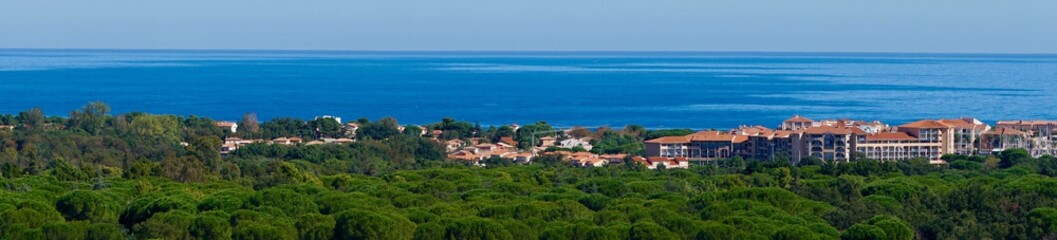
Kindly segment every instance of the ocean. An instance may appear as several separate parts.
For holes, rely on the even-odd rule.
[[[896,124],[927,118],[975,117],[988,122],[1007,119],[1057,119],[1057,55],[867,53],[671,52],[395,52],[107,50],[44,50],[0,49],[0,113],[15,113],[39,106],[49,115],[65,115],[90,101],[106,101],[115,113],[142,112],[205,116],[220,120],[237,120],[246,112],[255,112],[262,120],[286,116],[308,119],[323,115],[341,116],[347,122],[364,116],[372,120],[389,115],[404,124],[433,123],[446,116],[486,125],[525,124],[543,120],[555,126],[619,127],[631,123],[653,128],[731,128],[741,125],[776,126],[782,120],[796,114],[815,119],[842,118],[883,121]]]

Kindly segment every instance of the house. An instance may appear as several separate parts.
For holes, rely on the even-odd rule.
[[[601,158],[607,160],[609,164],[622,164],[627,157],[629,155],[625,154],[603,154],[598,156]]]
[[[547,137],[543,137],[539,138],[541,147],[548,147],[555,146],[556,140],[556,138],[549,136],[545,136]]]
[[[219,121],[214,123],[216,126],[229,131],[233,133],[237,132],[238,124],[234,122],[226,121]]]
[[[574,166],[583,167],[601,167],[607,165],[605,164],[609,164],[609,160],[607,159],[596,157],[591,157],[587,158],[577,159],[572,162]]]
[[[522,152],[524,153],[519,153],[514,157],[514,161],[517,163],[531,163],[531,162],[533,158],[533,154],[530,152]]]
[[[461,140],[457,139],[453,139],[444,142],[445,147],[448,153],[449,152],[453,152],[463,147],[466,144]]]
[[[226,143],[221,146],[221,154],[229,154],[230,152],[238,149],[238,145],[232,144],[228,144]]]
[[[672,158],[666,157],[651,157],[643,158],[638,158],[632,159],[637,163],[645,165],[649,169],[656,169],[662,167],[666,169],[681,168],[689,168],[689,162],[687,158],[683,157],[676,157]]]
[[[497,143],[494,145],[501,147],[509,149],[513,149],[517,147],[513,145],[512,145],[502,142],[498,143]]]
[[[282,137],[276,138],[272,140],[272,144],[289,145],[294,145],[302,143],[303,140],[299,137],[294,136],[296,137],[292,137],[286,138],[288,137]]]
[[[512,138],[514,137],[509,136],[505,136],[500,138],[499,142],[507,144],[513,146],[517,146],[518,144],[519,143]]]
[[[360,127],[361,126],[357,123],[353,122],[354,123],[346,123],[345,126],[346,130],[349,132],[355,133]]]
[[[480,155],[478,155],[466,150],[460,150],[449,155],[449,158],[454,160],[468,162],[474,165],[480,165],[480,161],[484,158]]]
[[[13,125],[0,125],[0,130],[13,130],[15,126]]]
[[[567,139],[559,142],[559,147],[564,148],[571,149],[576,147],[580,147],[585,149],[586,150],[590,151],[593,147],[589,142],[582,139],[578,139],[572,138],[574,139]]]
[[[329,118],[335,120],[338,124],[342,123],[342,118],[340,117],[333,116],[327,115],[323,115],[325,116],[318,116],[314,118],[316,120]]]

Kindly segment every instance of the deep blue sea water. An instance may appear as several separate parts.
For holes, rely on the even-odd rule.
[[[13,113],[40,106],[50,115],[63,115],[93,100],[108,102],[116,113],[136,111],[206,116],[223,120],[238,120],[244,112],[256,112],[263,119],[284,116],[307,118],[322,115],[337,115],[349,120],[393,116],[403,124],[433,123],[446,116],[491,125],[545,121],[558,126],[620,126],[631,123],[652,127],[729,128],[742,124],[774,125],[795,113],[813,118],[850,118],[885,121],[895,124],[923,118],[973,116],[989,122],[1002,119],[1057,119],[1057,55],[931,54],[824,53],[736,53],[544,52],[324,52],[302,51],[170,51],[126,50],[0,50],[0,113]]]

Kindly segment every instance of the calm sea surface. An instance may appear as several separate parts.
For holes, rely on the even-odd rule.
[[[137,111],[206,116],[223,120],[237,120],[245,112],[256,112],[263,119],[285,116],[305,118],[322,115],[337,115],[349,120],[393,116],[403,124],[430,123],[447,116],[488,125],[545,121],[558,126],[620,126],[631,123],[654,127],[728,128],[743,124],[773,125],[795,113],[813,118],[850,118],[885,121],[896,124],[922,118],[973,116],[989,122],[1002,119],[1057,119],[1057,55],[794,53],[623,53],[473,52],[331,52],[76,50],[0,50],[0,113],[13,113],[40,106],[50,115],[64,115],[90,101],[107,101],[116,113]]]

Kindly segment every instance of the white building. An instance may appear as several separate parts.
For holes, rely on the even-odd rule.
[[[233,133],[237,132],[238,124],[234,122],[226,121],[219,121],[214,124],[218,127],[225,128],[223,129],[229,130]]]
[[[567,139],[559,142],[559,147],[564,148],[571,149],[577,147],[581,147],[589,151],[594,147],[589,143],[589,142],[582,139],[577,139],[573,138],[575,139]]]

